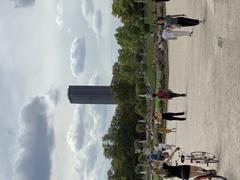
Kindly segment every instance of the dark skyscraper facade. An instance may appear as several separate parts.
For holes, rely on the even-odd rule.
[[[116,102],[113,98],[110,86],[69,86],[68,93],[68,97],[70,102],[74,104],[116,104]]]

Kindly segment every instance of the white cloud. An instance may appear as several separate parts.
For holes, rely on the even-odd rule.
[[[94,143],[89,146],[88,147],[86,154],[87,158],[86,167],[86,174],[90,174],[90,173],[93,169],[98,158],[98,151],[99,147],[98,145],[100,144],[96,143]]]
[[[85,37],[79,38],[79,37],[74,39],[72,44],[71,47],[70,52],[71,68],[73,76],[77,77],[84,69],[85,60],[86,52],[86,44]]]
[[[90,28],[91,28],[96,35],[98,38],[99,36],[101,31],[102,25],[102,14],[100,10],[98,10],[94,12],[94,6],[91,0],[83,0],[82,3],[82,12],[83,16],[87,22],[89,27]]]
[[[63,22],[62,17],[58,14],[57,13],[56,20],[56,24],[61,28],[63,28]]]
[[[63,28],[63,18],[62,20],[63,12],[63,6],[62,1],[59,1],[56,7],[56,24],[61,28]]]
[[[85,116],[85,110],[84,106],[77,106],[74,112],[74,116],[73,125],[72,123],[67,133],[67,141],[71,150],[75,153],[79,152],[81,149],[83,145],[85,134],[85,126],[83,120],[83,119]]]
[[[68,136],[67,141],[71,150],[74,154],[75,158],[75,162],[73,166],[73,170],[79,179],[84,180],[95,179],[102,180],[106,179],[106,172],[109,167],[108,161],[104,159],[102,150],[101,139],[105,131],[103,127],[104,122],[102,114],[107,111],[96,105],[77,105],[75,111],[74,116],[74,120],[68,132]],[[89,80],[89,85],[94,85],[98,84],[99,80],[99,76],[96,70],[92,75]],[[101,165],[101,170],[99,173],[99,168]]]
[[[93,17],[92,22],[93,20],[92,24],[92,28],[95,34],[99,35],[101,33],[102,23],[102,15],[100,10],[96,11],[93,15]]]
[[[90,78],[89,83],[89,85],[97,85],[99,82],[99,78],[100,80],[98,72],[99,71],[95,71]]]
[[[51,117],[49,110],[48,105],[43,97],[34,97],[30,103],[23,107],[20,113],[19,122],[19,129],[17,142],[18,144],[18,151],[16,160],[14,165],[14,169],[13,180],[46,180],[50,179],[51,169],[51,155],[54,145],[53,129],[49,126],[49,122]]]
[[[29,6],[33,6],[35,2],[35,0],[10,0],[13,1],[15,3],[15,7],[17,8]]]
[[[94,6],[91,0],[83,0],[82,3],[82,12],[84,17],[87,22],[88,22],[88,23],[90,27],[92,23],[92,19],[94,8]]]
[[[1,89],[1,98],[3,110],[1,119],[6,121],[9,128],[15,133],[14,138],[10,137],[11,131],[4,138],[1,142],[1,162],[5,162],[0,167],[1,171],[0,174],[3,175],[3,180],[11,179],[12,171],[4,172],[4,168],[8,169],[12,169],[13,160],[12,156],[16,156],[15,137],[17,134],[17,115],[22,104],[24,104],[26,99],[33,96],[36,93],[40,92],[51,84],[59,83],[62,87],[66,87],[71,78],[68,72],[69,68],[66,64],[69,56],[69,42],[75,37],[79,35],[89,35],[86,40],[90,44],[94,44],[96,40],[81,14],[82,1],[72,1],[64,0],[64,5],[62,10],[58,8],[56,2],[63,0],[36,0],[35,6],[28,11],[16,11],[12,8],[13,2],[1,0],[1,22],[4,32],[0,32],[2,42],[1,52],[6,48],[10,51],[4,54],[0,53],[3,61],[1,68],[8,71],[6,64],[13,69],[5,74],[4,79],[7,83],[12,85]],[[69,104],[64,98],[58,111],[59,120],[54,121],[55,132],[57,137],[56,142],[57,146],[53,155],[57,160],[60,155],[62,161],[54,160],[52,178],[55,179],[74,179],[69,169],[72,158],[71,154],[62,140],[66,138],[66,128],[71,122],[67,117],[71,116],[71,112]],[[107,37],[101,41],[102,46],[90,57],[87,56],[89,63],[96,63],[96,54],[101,64],[98,68],[101,72],[101,76],[107,75],[100,81],[104,82],[111,77],[111,65],[107,66],[110,58],[108,58],[111,53],[111,45],[108,40],[114,38],[110,32],[115,27],[110,25],[106,27],[109,31],[104,31]],[[100,126],[105,123],[105,118],[95,125],[92,117],[88,117],[90,122],[86,123],[87,119],[83,119],[86,124],[87,129],[94,135],[94,131],[90,127]],[[108,16],[106,7],[110,7],[111,2],[99,1],[95,6],[96,0],[94,0],[94,7],[98,4],[104,7],[102,12],[106,12],[104,17],[111,17],[111,11]],[[63,28],[61,33],[55,23],[57,11],[59,15],[63,14],[59,20],[63,20]],[[81,79],[86,79],[92,71],[90,70],[97,67],[94,66],[81,74]],[[64,32],[68,27],[71,28],[70,36]],[[90,139],[91,135],[88,135],[83,138]],[[29,26],[31,26],[32,31],[29,31]],[[24,47],[20,45],[24,41]],[[6,105],[2,102],[6,100]],[[10,146],[10,142],[15,144]],[[36,61],[32,61],[35,57]],[[107,72],[110,72],[109,76]],[[8,91],[8,93],[3,92]]]
[[[58,104],[60,100],[60,88],[58,88],[52,87],[46,94],[44,98],[45,98],[45,99],[51,107],[55,108]]]
[[[78,179],[85,180],[91,179],[90,177],[94,175],[94,170],[96,163],[97,165],[98,158],[100,155],[99,149],[99,145],[96,140],[92,140],[85,144],[85,145],[79,152],[75,154],[75,162],[73,166],[73,170],[76,175],[77,175]]]
[[[69,129],[67,133],[67,141],[70,148],[73,153],[77,154],[81,152],[84,147],[83,145],[89,143],[90,141],[94,141],[100,137],[99,133],[99,129],[101,129],[101,124],[99,112],[91,106],[87,105],[77,105],[74,111],[73,123],[71,124]]]

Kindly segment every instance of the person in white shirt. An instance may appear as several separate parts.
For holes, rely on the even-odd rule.
[[[158,144],[156,144],[154,148],[155,151],[163,151],[170,150],[174,147],[176,146],[174,145],[172,145],[160,143]]]
[[[163,30],[162,35],[163,39],[168,40],[176,40],[178,37],[185,36],[191,37],[193,33],[193,31],[189,32],[190,31],[183,31],[175,30],[165,29],[167,30]]]

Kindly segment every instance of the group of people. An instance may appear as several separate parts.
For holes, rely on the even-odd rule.
[[[156,160],[152,159],[151,162],[152,170],[154,174],[167,178],[171,178],[175,177],[183,179],[187,179],[203,175],[216,173],[216,171],[212,169],[211,170],[207,170],[203,168],[198,166],[188,165],[182,165],[174,166],[170,164],[170,162],[177,150],[178,152],[179,148],[178,147],[174,149],[174,151],[163,160]],[[170,148],[172,148],[174,146],[172,145],[166,145]]]
[[[216,171],[212,169],[213,170],[207,170],[203,168],[198,166],[188,165],[180,165],[174,166],[170,164],[170,162],[173,157],[175,153],[180,148],[175,148],[175,150],[173,150],[171,154],[166,150],[171,150],[171,149],[176,146],[172,145],[164,144],[157,144],[159,145],[155,145],[154,149],[156,153],[157,154],[161,154],[163,158],[156,159],[152,158],[154,157],[152,154],[151,162],[152,170],[154,174],[161,176],[166,178],[175,177],[183,179],[188,179],[192,177],[195,177],[208,174],[216,173]],[[166,113],[162,113],[157,111],[156,113],[155,111],[153,118],[154,122],[157,126],[161,124],[163,119],[170,121],[176,120],[177,121],[183,121],[187,119],[184,117],[177,117],[185,114],[184,112],[180,112],[174,113],[170,112]],[[170,90],[161,89],[151,95],[152,98],[158,98],[161,100],[167,100],[178,97],[184,97],[188,96],[184,93],[177,93],[173,92]],[[164,128],[156,128],[158,133],[164,134],[169,133],[176,132],[175,128],[170,129]]]
[[[185,112],[176,112],[178,113],[169,112],[165,113],[157,111],[157,112],[154,113],[153,118],[155,124],[160,125],[163,119],[169,121],[183,121],[187,119],[184,117],[178,117],[185,114]],[[152,94],[152,98],[156,98],[156,97],[160,99],[161,100],[167,100],[178,97],[184,97],[188,96],[184,93],[178,94],[180,93],[175,93],[168,89],[161,89],[157,92]]]
[[[153,117],[154,123],[154,124],[158,126],[159,125],[161,125],[163,119],[166,120],[171,121],[175,120],[179,121],[183,121],[187,119],[184,117],[176,117],[179,116],[186,114],[184,112],[172,113],[173,112],[162,113],[158,111],[156,112],[155,113]],[[176,132],[176,128],[162,128],[158,127],[154,129],[156,130],[156,132],[161,134],[165,134],[169,133]]]
[[[203,168],[198,166],[188,165],[176,165],[176,166],[169,164],[175,153],[180,149],[178,148],[174,149],[171,154],[167,151],[175,147],[174,145],[162,144],[158,144],[154,146],[155,153],[149,155],[147,159],[151,161],[152,170],[154,174],[167,178],[172,177],[170,178],[176,177],[182,179],[188,179],[190,178],[208,174],[216,173],[216,170],[207,170]],[[191,27],[196,26],[200,24],[204,24],[204,20],[188,18],[183,14],[178,15],[168,15],[164,17],[157,17],[157,24],[165,27],[162,33],[162,38],[166,40],[177,39],[178,37],[185,36],[191,37],[193,35],[193,31],[185,31],[175,30],[184,27]],[[182,121],[186,120],[186,117],[178,117],[184,115],[184,112],[179,112],[175,113],[171,112],[163,113],[158,111],[154,113],[153,118],[155,124],[160,125],[163,119],[169,121]],[[184,97],[188,96],[184,93],[176,93],[169,90],[165,90],[161,89],[155,93],[151,94],[150,98],[158,98],[161,100],[167,100],[178,97]],[[170,129],[164,128],[156,128],[157,132],[163,134],[169,133],[176,132],[175,128]],[[170,0],[154,0],[155,2],[168,1]]]
[[[154,151],[147,156],[147,160],[151,163],[152,166],[152,163],[158,161],[162,161],[167,158],[169,157],[169,153],[168,150],[170,150],[174,147],[176,146],[174,145],[172,145],[160,143],[158,145],[157,143],[154,147]]]
[[[157,111],[153,114],[153,119],[154,123],[156,126],[161,125],[163,119],[169,121],[182,121],[186,120],[186,117],[180,117],[186,114],[184,113],[186,112],[175,112],[177,113],[169,112],[165,113]],[[150,94],[143,95],[139,95],[140,97],[151,98],[158,98],[161,100],[167,100],[178,97],[186,97],[186,95],[185,93],[179,94],[180,93],[175,93],[168,89],[161,89],[157,91],[159,92],[154,93],[150,95]],[[157,133],[164,134],[175,132],[176,132],[176,129],[174,128],[171,129],[158,127],[154,129]],[[152,109],[148,110],[151,111],[151,110]]]
[[[158,17],[157,20],[157,24],[164,26],[164,29],[162,33],[162,38],[166,40],[176,39],[179,37],[183,36],[187,36],[191,37],[193,33],[193,31],[187,31],[173,30],[175,29],[183,27],[189,27],[196,26],[200,24],[204,24],[204,20],[200,20],[196,19],[187,18],[185,14],[181,14],[179,15],[168,15],[164,17]]]

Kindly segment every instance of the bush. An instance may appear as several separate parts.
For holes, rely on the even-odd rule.
[[[146,169],[146,166],[143,164],[137,164],[137,166],[135,168],[135,173],[137,174],[141,174],[145,173]]]
[[[144,23],[143,28],[144,33],[149,33],[150,31],[150,25],[149,24],[145,24]]]
[[[146,127],[144,123],[143,123],[136,125],[136,132],[139,133],[144,133],[146,129]]]
[[[146,104],[142,104],[141,102],[139,103],[135,106],[135,112],[139,115],[143,117],[145,117],[147,113],[146,106]]]
[[[147,159],[145,154],[140,154],[138,158],[139,163],[143,163],[142,164],[146,162]]]
[[[145,94],[146,94],[147,90],[146,92],[146,87],[145,83],[141,81],[142,82],[138,82],[135,87],[135,89],[136,95]],[[142,97],[141,99],[143,99]]]

